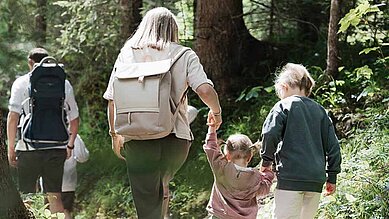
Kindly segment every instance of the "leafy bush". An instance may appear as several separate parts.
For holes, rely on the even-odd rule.
[[[319,214],[319,218],[370,218],[383,219],[389,217],[389,173],[388,169],[389,165],[389,130],[387,126],[389,122],[389,110],[382,109],[371,109],[358,112],[365,114],[365,118],[361,122],[360,126],[367,128],[358,129],[347,139],[342,140],[342,171],[338,177],[337,191],[334,196],[324,198],[320,206]]]

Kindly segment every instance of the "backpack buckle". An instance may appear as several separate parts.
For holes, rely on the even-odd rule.
[[[138,76],[138,81],[139,83],[143,83],[144,79],[144,76],[140,76],[139,78]]]

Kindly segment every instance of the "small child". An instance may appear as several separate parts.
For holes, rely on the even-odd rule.
[[[310,94],[315,83],[305,67],[298,64],[288,63],[282,69],[275,82],[276,93],[281,100],[276,103],[264,122],[262,130],[262,170],[271,168],[272,161],[276,164],[277,185],[275,192],[275,199],[274,218],[279,219],[290,218],[313,219],[318,207],[323,185],[326,181],[326,191],[324,195],[329,195],[335,192],[337,175],[340,171],[341,157],[339,144],[331,121],[323,107],[311,99],[307,98]]]
[[[72,215],[75,198],[75,192],[77,184],[77,173],[76,169],[77,163],[82,163],[86,162],[89,158],[89,152],[85,145],[85,144],[81,137],[77,134],[74,144],[74,148],[72,151],[72,156],[65,161],[64,166],[64,170],[62,186],[62,192],[61,196],[63,205],[64,207],[65,219],[69,219],[73,218]]]
[[[263,196],[269,193],[274,175],[272,171],[266,169],[263,173],[256,169],[247,167],[253,155],[252,150],[256,145],[253,145],[250,139],[245,135],[239,134],[231,135],[226,142],[224,148],[224,155],[221,151],[220,147],[217,143],[216,129],[210,125],[206,139],[206,143],[203,147],[214,175],[214,183],[209,203],[206,210],[209,212],[209,218],[228,219],[255,219],[258,211],[258,205],[256,196]]]

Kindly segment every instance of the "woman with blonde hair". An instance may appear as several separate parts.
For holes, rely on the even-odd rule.
[[[123,158],[120,153],[122,147],[124,147],[124,152],[130,183],[138,218],[158,219],[163,217],[168,208],[169,195],[168,186],[170,181],[185,161],[193,138],[189,124],[187,111],[188,103],[186,96],[186,91],[189,86],[210,109],[208,122],[217,129],[221,123],[221,109],[217,94],[213,88],[213,84],[207,77],[196,53],[188,48],[172,66],[170,70],[171,74],[171,99],[178,113],[173,129],[168,136],[149,140],[133,140],[124,138],[115,131],[114,124],[114,114],[115,104],[113,100],[115,95],[113,85],[116,67],[123,63],[135,63],[157,61],[173,57],[185,48],[178,44],[178,25],[175,17],[167,8],[159,7],[147,12],[134,35],[126,42],[116,60],[104,98],[108,100],[108,117],[113,150],[119,157]]]

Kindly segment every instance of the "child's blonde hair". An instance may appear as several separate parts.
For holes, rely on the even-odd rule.
[[[226,155],[227,152],[231,155],[231,159],[247,159],[251,157],[254,146],[248,136],[241,134],[234,134],[230,136],[229,137],[225,143],[224,151]]]
[[[275,87],[277,95],[280,96],[281,84],[286,84],[292,88],[296,88],[297,87],[301,90],[305,91],[306,96],[310,95],[315,84],[315,82],[306,68],[302,65],[301,64],[287,63],[281,70],[277,77],[276,78],[275,83]]]

